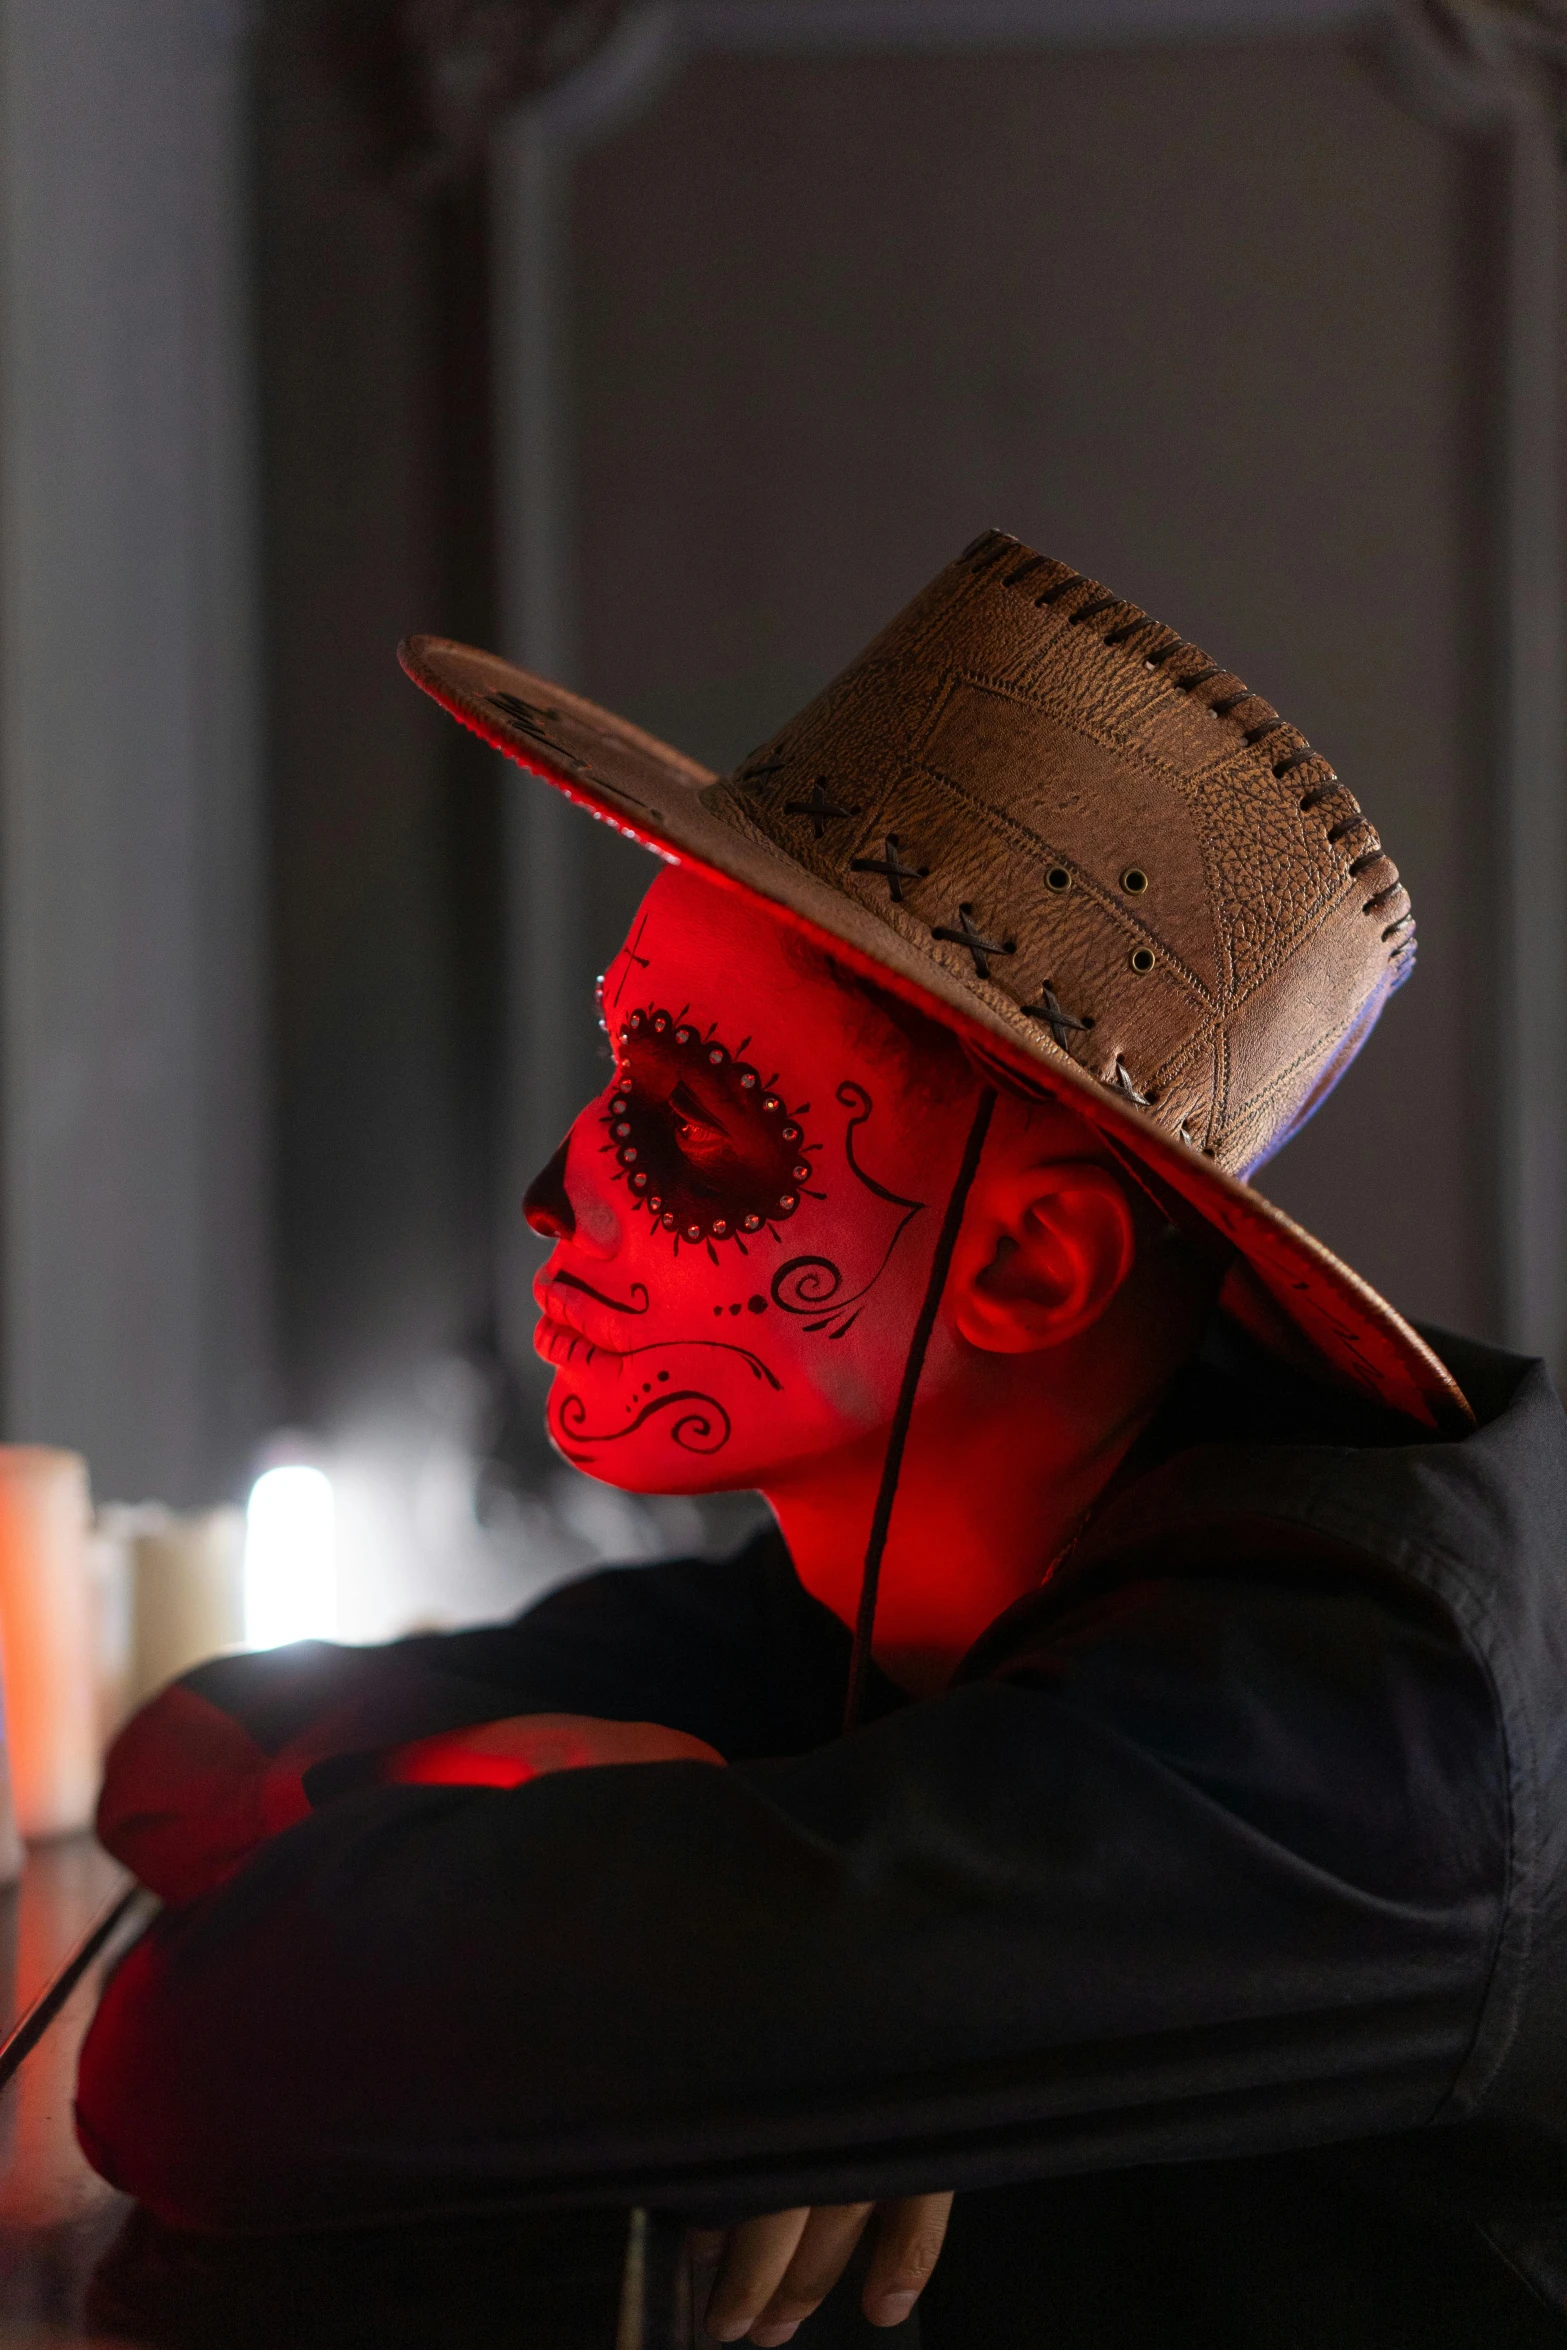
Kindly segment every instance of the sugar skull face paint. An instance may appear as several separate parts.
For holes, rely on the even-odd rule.
[[[604,1021],[616,1056],[615,1076],[529,1191],[528,1219],[557,1243],[534,1285],[542,1314],[534,1343],[556,1372],[547,1417],[558,1449],[593,1475],[635,1491],[700,1491],[752,1486],[886,1423],[934,1240],[932,1226],[962,1145],[962,1128],[878,1009],[825,975],[779,921],[681,868],[659,876],[603,986]]]
[[[809,1107],[788,1108],[777,1081],[731,1053],[711,1024],[703,1031],[687,1016],[652,1007],[633,1009],[612,1028],[618,1077],[603,1117],[635,1209],[642,1209],[679,1246],[732,1242],[744,1252],[744,1236],[775,1228],[795,1215],[812,1181],[811,1156],[821,1145],[807,1141],[800,1123]]]

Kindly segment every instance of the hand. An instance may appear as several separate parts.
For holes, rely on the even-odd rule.
[[[283,1820],[272,1819],[271,1758],[237,1722],[196,1693],[175,1682],[136,1712],[108,1749],[96,1831],[106,1848],[170,1907],[194,1900],[229,1877]],[[308,1809],[300,1792],[299,1810]]]
[[[467,1785],[510,1788],[555,1771],[618,1764],[683,1761],[722,1765],[724,1759],[712,1746],[689,1734],[653,1723],[613,1721],[569,1714],[541,1713],[510,1716],[423,1739],[389,1751],[379,1773],[384,1782],[429,1785]]]
[[[841,2276],[869,2223],[873,2227],[872,2248],[860,2302],[871,2324],[892,2327],[907,2318],[941,2254],[953,2198],[949,2193],[921,2195],[875,2205],[866,2203],[797,2208],[749,2220],[729,2231],[692,2230],[689,2239],[696,2306],[706,2336],[723,2343],[747,2338],[762,2350],[788,2342]],[[704,2313],[702,2299],[716,2271]]]

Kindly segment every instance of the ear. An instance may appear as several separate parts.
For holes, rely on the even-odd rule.
[[[1069,1160],[999,1172],[972,1197],[949,1276],[948,1307],[959,1334],[971,1344],[992,1353],[1027,1353],[1061,1344],[1097,1321],[1131,1272],[1136,1256],[1136,1231],[1130,1204],[1116,1175],[1095,1162]]]

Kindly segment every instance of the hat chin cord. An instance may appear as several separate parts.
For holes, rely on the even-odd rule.
[[[859,1724],[870,1664],[880,1574],[916,1393],[963,1218],[997,1100],[996,1088],[986,1087],[978,1103],[938,1237],[924,1298],[914,1327],[891,1425],[864,1561],[849,1670],[844,1716],[845,1732]]]

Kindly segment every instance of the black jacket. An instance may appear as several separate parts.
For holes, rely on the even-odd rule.
[[[84,2054],[79,2115],[94,2160],[169,2220],[208,2228],[280,2228],[554,2202],[757,2208],[949,2186],[976,2192],[1034,2278],[1053,2274],[1051,2344],[1567,2341],[1567,1425],[1541,1367],[1441,1339],[1482,1423],[1463,1441],[1418,1441],[1302,1384],[1230,1334],[1179,1381],[1138,1463],[1057,1574],[987,1632],[942,1697],[910,1704],[881,1682],[866,1727],[837,1737],[848,1636],[800,1587],[776,1535],[728,1560],[599,1573],[504,1626],[356,1651],[311,1646],[207,1665],[188,1683],[271,1753],[310,1733],[312,1816],[263,1843],[220,1889],[166,1915],[113,1981]],[[369,1784],[376,1750],[463,1723],[532,1709],[660,1720],[710,1740],[734,1767],[677,1764],[563,1773],[509,1792]]]

